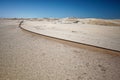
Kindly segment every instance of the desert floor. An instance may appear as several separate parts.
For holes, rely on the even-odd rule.
[[[18,25],[20,21],[18,20],[0,20],[0,80],[119,80],[120,78],[120,56],[108,54],[110,52],[98,51],[89,49],[85,47],[78,47],[72,46],[62,42],[58,41],[39,35],[28,32],[19,28]]]

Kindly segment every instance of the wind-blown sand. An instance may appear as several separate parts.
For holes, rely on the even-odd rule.
[[[18,27],[18,25],[20,21],[18,20],[0,20],[0,80],[119,80],[120,78],[120,56],[118,56],[107,54],[98,51],[94,51],[86,48],[82,48],[70,46],[64,43],[64,44],[45,37],[40,35],[34,34],[23,30]]]

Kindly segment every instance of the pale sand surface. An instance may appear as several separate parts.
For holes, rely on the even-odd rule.
[[[39,35],[33,34],[29,32],[27,32],[19,28],[18,25],[20,21],[15,20],[9,21],[11,20],[3,20],[5,21],[0,21],[0,80],[120,80],[120,56],[116,56],[108,54],[103,54],[105,53],[90,50],[86,48],[79,48],[60,43],[51,39],[48,39],[43,37]]]
[[[80,43],[83,43],[96,46],[105,48],[115,50],[120,51],[120,26],[111,26],[95,25],[89,24],[73,23],[72,22],[70,23],[66,22],[66,20],[61,22],[53,21],[48,21],[50,22],[43,20],[45,21],[30,21],[26,20],[26,22],[25,20],[21,27],[30,31],[45,35],[58,38],[72,41]]]

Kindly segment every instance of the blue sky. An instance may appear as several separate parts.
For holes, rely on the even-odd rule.
[[[55,18],[72,17],[89,18],[103,18],[116,19],[120,19],[120,0],[0,0],[0,17],[9,17],[29,18],[36,18],[51,17]]]

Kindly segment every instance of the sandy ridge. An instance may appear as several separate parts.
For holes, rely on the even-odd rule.
[[[50,37],[62,40],[73,42],[85,45],[90,46],[91,46],[103,49],[110,50],[118,52],[120,52],[119,45],[115,45],[115,46],[119,46],[115,48],[110,46],[109,46],[104,45],[106,46],[102,45],[99,44],[95,45],[96,43],[95,44],[82,42],[74,40],[67,38],[66,39],[64,35],[63,38],[61,35],[60,37],[52,34],[52,36],[50,32],[50,35],[48,32],[47,34],[41,31],[39,31],[35,30],[30,27],[29,28],[25,26],[27,25],[22,24],[24,25],[19,24],[22,25],[20,27],[31,32],[39,34]],[[23,22],[22,21],[22,23],[23,23]]]
[[[40,35],[42,35],[42,36],[50,38],[55,39],[56,42],[56,38],[58,42],[67,43],[68,43],[69,46],[69,44],[74,46],[75,44],[75,48],[77,46],[78,47],[82,47],[80,46],[85,47],[91,50],[105,53],[109,53],[108,54],[120,56],[120,51],[118,50],[111,49],[97,46],[83,43],[73,41],[69,40],[56,37],[43,34],[30,30],[27,29],[23,27],[24,23],[24,21],[21,21],[19,25],[20,28],[26,31]]]

